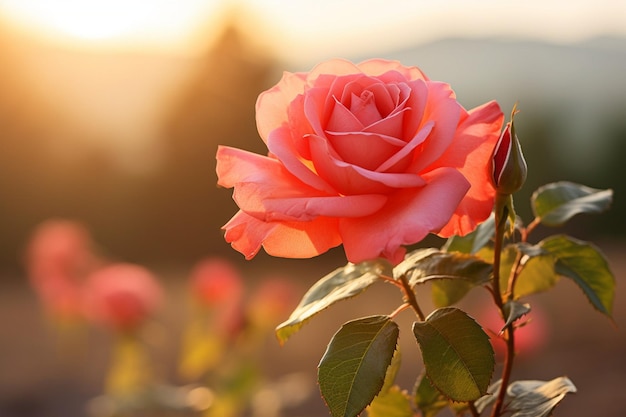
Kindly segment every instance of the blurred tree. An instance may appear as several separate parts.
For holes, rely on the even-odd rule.
[[[274,62],[268,54],[255,48],[234,23],[226,26],[215,46],[202,59],[189,83],[173,107],[171,115],[165,122],[166,140],[162,145],[163,158],[161,168],[143,192],[148,206],[142,215],[142,221],[158,243],[152,249],[152,254],[190,260],[196,259],[210,252],[229,250],[229,246],[224,242],[220,228],[236,211],[236,205],[229,203],[231,191],[216,188],[215,157],[218,144],[231,145],[262,153],[267,152],[256,130],[254,104],[259,93],[270,86],[276,72]]]

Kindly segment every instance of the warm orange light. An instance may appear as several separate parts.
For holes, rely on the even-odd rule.
[[[135,0],[58,0],[54,1],[44,0],[3,0],[0,4],[0,10],[4,16],[23,27],[49,39],[66,43],[114,46],[137,44],[151,47],[157,45],[165,48],[186,42],[201,25],[205,24],[215,10],[222,3],[218,0],[153,0],[149,1]]]

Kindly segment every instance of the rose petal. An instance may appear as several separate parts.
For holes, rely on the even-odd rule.
[[[440,168],[428,174],[426,186],[420,188],[400,190],[390,198],[386,206],[371,216],[341,220],[339,227],[348,260],[355,263],[384,256],[397,265],[402,259],[403,251],[400,246],[414,244],[423,239],[427,234],[439,231],[450,219],[458,202],[462,200],[470,185],[460,172],[451,168]]]
[[[225,146],[218,146],[216,157],[217,161],[216,168],[216,172],[218,176],[218,185],[228,188],[234,187],[237,183],[254,181],[259,182],[265,181],[270,182],[277,178],[283,177],[287,172],[281,163],[276,159],[267,157],[239,149]]]
[[[337,230],[337,220],[323,217],[310,222],[263,222],[240,211],[221,229],[225,230],[225,240],[231,243],[232,247],[243,254],[248,259],[252,259],[258,252],[262,245],[268,254],[279,257],[294,258],[307,258],[316,256],[327,251],[331,248],[341,244],[341,240]]]
[[[379,120],[367,126],[364,130],[366,132],[377,133],[391,137],[397,138],[401,138],[403,137],[402,133],[404,121],[404,113],[410,110],[405,108],[392,113],[388,117]],[[396,139],[400,141],[402,139]]]
[[[395,84],[384,84],[379,82],[368,87],[368,89],[376,96],[376,104],[381,115],[385,117],[389,116],[393,110],[397,108],[400,102],[399,98],[400,94],[400,88]]]
[[[414,138],[396,153],[375,169],[378,172],[398,172],[404,167],[403,160],[407,160],[406,166],[409,163],[408,159],[413,151],[428,137],[434,126],[434,121],[428,122],[422,127]]]
[[[350,105],[350,110],[364,126],[368,126],[378,121],[382,118],[375,103],[375,96],[370,90],[365,90],[358,96],[352,93]]]
[[[329,145],[327,139],[312,135],[310,138],[312,159],[316,169],[320,176],[330,183],[337,190],[344,195],[359,194],[386,194],[392,189],[397,188],[418,187],[424,184],[424,180],[419,175],[411,173],[380,173],[368,170],[342,161],[335,151]]]
[[[447,166],[456,166],[472,185],[466,196],[457,208],[449,223],[439,232],[439,236],[446,237],[454,235],[464,235],[474,230],[477,225],[488,217],[492,210],[495,190],[491,182],[491,174],[489,170],[489,164],[492,152],[501,132],[504,116],[498,104],[493,101],[468,111],[463,117],[452,145],[448,151],[441,157],[441,164]]]
[[[268,148],[283,164],[286,169],[293,175],[306,184],[316,189],[332,195],[337,194],[336,190],[318,175],[310,162],[300,157],[295,145],[290,134],[290,129],[286,127],[281,127],[271,132],[268,139]],[[308,143],[309,138],[301,139]]]
[[[407,67],[403,65],[398,61],[379,59],[371,59],[357,64],[358,68],[366,74],[375,76],[379,76],[379,78],[385,82],[390,82],[389,78],[393,77],[393,81],[398,79],[393,76],[393,71],[408,80],[417,80],[415,79],[429,80],[424,73],[416,67]]]
[[[306,80],[306,73],[293,73],[285,72],[281,80],[275,86],[259,95],[256,104],[256,119],[257,129],[262,139],[266,141],[270,132],[287,121],[288,108],[293,99],[299,94],[303,93]]]
[[[242,211],[263,221],[310,221],[320,216],[337,217],[358,217],[372,214],[381,208],[387,200],[386,196],[377,194],[349,196],[330,196],[298,195],[300,190],[294,190],[293,188],[273,186],[265,183],[239,183],[235,188],[233,197]]]
[[[253,258],[260,250],[262,243],[271,232],[277,227],[278,223],[265,223],[239,210],[221,230],[225,230],[225,238],[226,242],[230,243],[233,248],[241,253],[249,260]]]
[[[334,148],[343,161],[373,171],[383,162],[399,151],[406,143],[396,138],[374,133],[360,132],[351,133],[333,132],[327,132],[327,135]]]
[[[357,117],[337,99],[335,97],[335,104],[329,120],[325,129],[326,131],[343,132],[351,132],[363,130],[365,126],[361,123]]]
[[[416,80],[402,86],[402,90],[406,89],[407,91],[402,91],[403,95],[406,95],[405,100],[404,108],[409,109],[409,113],[404,116],[405,122],[403,133],[403,137],[412,137],[426,121],[422,120],[425,112],[429,96],[428,86],[424,80]]]
[[[453,93],[448,84],[431,82],[428,85],[428,99],[425,109],[422,123],[430,121],[435,121],[434,127],[428,138],[424,141],[420,155],[410,169],[413,172],[420,172],[427,168],[431,169],[443,166],[437,162],[437,159],[446,151],[453,141],[461,112],[462,108],[455,98]]]

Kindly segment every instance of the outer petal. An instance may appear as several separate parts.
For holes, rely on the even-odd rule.
[[[470,187],[460,172],[452,168],[442,168],[429,173],[428,182],[423,188],[401,190],[392,197],[384,208],[370,216],[353,219],[342,219],[339,228],[348,260],[354,263],[382,256],[387,258],[395,264],[401,262],[404,252],[401,246],[416,243],[432,232],[436,232],[448,222],[456,207]]]
[[[309,258],[325,252],[331,248],[340,245],[341,241],[338,233],[336,220],[322,217],[310,222],[263,222],[240,211],[221,229],[226,230],[225,237],[226,241],[231,243],[232,247],[243,254],[248,260],[253,258],[263,246],[268,254],[279,257],[292,258]]]
[[[470,183],[472,186],[448,223],[438,234],[443,237],[448,237],[454,235],[464,235],[474,230],[477,225],[488,217],[492,210],[495,191],[491,181],[490,165],[492,152],[501,132],[504,117],[497,102],[492,101],[469,111],[459,125],[456,137],[451,147],[441,159],[441,165],[457,167]]]
[[[218,146],[216,157],[217,160],[216,171],[218,178],[218,185],[228,188],[234,187],[237,183],[246,182],[271,182],[290,174],[284,168],[280,161],[276,159],[263,156],[250,152],[235,148],[224,146]]]
[[[310,162],[300,157],[296,146],[293,141],[288,127],[284,126],[271,132],[268,139],[268,148],[283,164],[290,173],[306,184],[314,188],[329,194],[338,194],[330,185],[315,172]]]
[[[433,163],[439,159],[450,146],[454,138],[461,114],[462,108],[455,98],[453,92],[448,84],[436,82],[428,82],[428,100],[424,112],[422,122],[434,121],[435,125],[429,137],[424,141],[422,151],[409,171],[414,172],[420,172],[427,168],[436,168],[444,166],[438,163],[433,166]]]
[[[233,197],[240,209],[249,215],[263,221],[311,221],[320,216],[339,217],[351,217],[368,215],[378,210],[385,204],[387,196],[374,194],[353,196],[339,196],[335,191],[329,194],[310,187],[300,181],[285,170],[280,162],[274,159],[233,148],[218,147],[218,173],[220,185],[235,188]]]
[[[256,120],[257,128],[262,139],[267,142],[269,132],[287,122],[288,109],[289,105],[297,95],[303,93],[306,82],[306,73],[293,73],[285,72],[281,80],[272,88],[260,94],[256,103]]]
[[[393,60],[375,59],[370,59],[357,64],[358,68],[366,74],[375,76],[384,74],[393,71],[397,72],[408,80],[412,80],[419,79],[428,80],[425,74],[417,67],[407,67],[403,65],[398,61]]]
[[[349,196],[331,196],[301,195],[300,190],[287,187],[281,189],[279,184],[255,183],[240,183],[235,186],[234,199],[241,210],[263,221],[311,221],[320,216],[337,217],[359,217],[371,214],[380,209],[387,201],[387,196],[374,194]]]

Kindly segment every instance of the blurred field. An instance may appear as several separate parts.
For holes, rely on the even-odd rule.
[[[23,280],[11,280],[12,284],[0,286],[0,413],[4,417],[85,417],[87,401],[100,394],[112,344],[110,336],[103,331],[92,329],[82,333],[75,341],[62,340],[46,320],[33,293]],[[626,411],[626,405],[621,401],[626,380],[626,363],[623,358],[626,347],[626,334],[623,329],[626,313],[623,301],[626,296],[622,279],[626,271],[626,261],[621,255],[625,246],[606,243],[601,246],[607,255],[618,282],[614,314],[616,326],[591,308],[581,292],[574,284],[563,279],[553,291],[532,297],[529,301],[545,313],[549,336],[541,350],[519,358],[514,375],[518,379],[551,379],[564,374],[573,380],[580,392],[566,398],[555,415],[593,415],[602,410],[602,415],[623,415]],[[295,372],[303,373],[310,389],[308,401],[283,415],[307,417],[328,415],[314,384],[316,366],[330,337],[344,321],[370,314],[389,313],[399,304],[398,294],[390,287],[378,283],[359,298],[338,304],[315,318],[281,348],[271,334],[258,353],[267,380],[276,381]],[[156,323],[146,330],[151,343],[158,376],[165,382],[181,385],[185,383],[176,372],[181,333],[188,318],[187,287],[183,272],[161,271],[168,299]],[[300,284],[301,290],[332,269],[333,259],[323,258],[317,261],[285,262],[260,259],[247,266],[244,274],[250,277],[271,273],[289,275]],[[404,313],[397,318],[401,328],[401,344],[405,366],[399,378],[402,385],[408,390],[421,369],[418,353],[410,332],[411,314]],[[476,289],[462,306],[474,315],[487,294]],[[258,282],[252,277],[246,285],[253,288]],[[428,305],[428,297],[423,296],[423,302]]]

